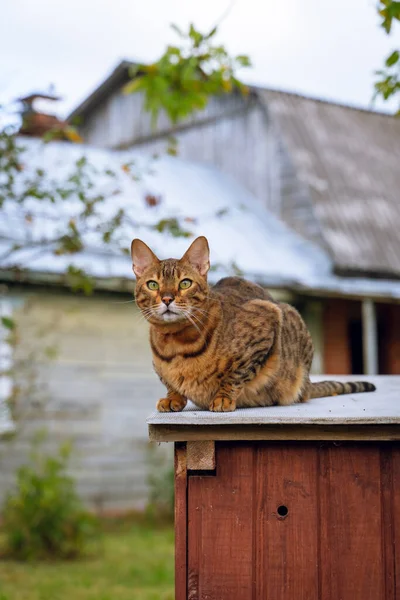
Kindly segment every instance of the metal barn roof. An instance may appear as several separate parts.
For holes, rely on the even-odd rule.
[[[308,188],[314,208],[313,212],[319,222],[326,245],[330,249],[337,273],[382,277],[400,277],[400,119],[390,115],[354,108],[283,92],[259,89],[259,94],[277,123],[297,172],[298,177]],[[312,213],[303,215],[305,219],[313,218]],[[296,228],[294,218],[290,225]]]
[[[300,181],[307,186],[312,203],[312,210],[306,210],[299,218],[299,211],[294,211],[292,217],[286,211],[285,220],[292,229],[305,233],[298,219],[317,219],[315,230],[321,230],[323,237],[322,247],[329,249],[337,273],[370,277],[400,278],[400,237],[398,233],[400,218],[400,119],[384,114],[302,96],[294,93],[272,90],[260,87],[251,87],[252,91],[264,103],[278,125]],[[135,63],[123,60],[95,91],[71,113],[70,118],[79,117],[85,118],[107,97],[129,79],[129,67]],[[321,239],[311,239],[320,244]]]
[[[155,158],[134,152],[117,152],[95,149],[59,142],[44,144],[37,140],[25,140],[21,143],[26,149],[22,159],[24,167],[20,175],[21,182],[39,169],[45,170],[53,182],[66,181],[73,171],[76,162],[83,154],[97,171],[95,177],[96,187],[90,191],[92,195],[105,194],[107,198],[100,206],[96,224],[109,217],[120,208],[126,209],[133,226],[123,228],[119,235],[121,245],[129,248],[132,237],[141,237],[162,257],[183,255],[191,240],[152,230],[151,225],[164,219],[176,218],[182,228],[189,232],[192,238],[197,235],[206,235],[209,239],[213,262],[221,273],[230,271],[232,265],[249,277],[262,278],[277,284],[304,282],[318,273],[329,273],[330,261],[321,251],[292,232],[275,217],[267,213],[251,195],[213,167],[195,164],[170,156]],[[60,226],[76,215],[83,207],[75,197],[53,204],[31,198],[26,207],[31,216],[29,222],[25,219],[20,206],[12,201],[4,203],[0,225],[0,254],[4,253],[11,244],[20,243],[26,246],[2,261],[2,269],[17,264],[36,272],[62,273],[69,263],[84,268],[92,275],[99,278],[119,277],[132,279],[130,258],[112,251],[102,240],[100,234],[86,234],[87,251],[71,255],[55,256],[51,247],[45,252],[38,251],[42,239],[56,238],[61,231]],[[140,173],[140,180],[123,166],[134,161],[136,172]],[[145,198],[150,195],[159,198],[155,206],[149,206]],[[116,176],[108,178],[104,173],[105,169],[113,171]]]
[[[240,272],[246,277],[271,287],[285,288],[310,293],[396,298],[400,298],[400,282],[393,281],[336,277],[332,272],[333,265],[329,257],[319,247],[303,239],[261,206],[253,196],[215,168],[189,162],[170,156],[155,158],[136,151],[122,152],[95,149],[63,142],[42,143],[38,140],[20,140],[25,150],[22,160],[24,166],[15,185],[23,185],[24,178],[30,177],[39,169],[45,169],[53,183],[62,185],[75,170],[76,161],[84,155],[94,171],[92,195],[102,194],[107,198],[100,206],[92,224],[100,226],[121,207],[125,210],[132,224],[121,229],[119,244],[128,248],[133,237],[141,237],[162,258],[182,255],[195,235],[206,235],[210,242],[212,264],[216,270],[210,274],[212,280],[233,272]],[[40,245],[40,240],[55,238],[61,233],[60,224],[75,217],[83,207],[76,197],[50,204],[34,198],[27,200],[26,209],[30,215],[29,221],[16,201],[5,201],[0,222],[0,277],[24,281],[24,273],[12,269],[18,265],[30,275],[25,280],[62,282],[66,267],[71,264],[86,271],[99,281],[133,282],[130,258],[102,241],[101,233],[86,233],[85,250],[76,254],[56,256],[51,245],[44,249]],[[154,223],[173,218],[177,219],[181,227],[191,233],[191,239],[175,237],[169,233],[162,233],[153,227]],[[24,247],[5,258],[7,250],[16,242]],[[133,161],[139,179],[125,166]],[[149,206],[148,196],[159,198],[154,206]],[[103,174],[106,169],[115,172],[114,178]]]

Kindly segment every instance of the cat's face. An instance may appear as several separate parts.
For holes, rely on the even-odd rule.
[[[133,270],[137,278],[136,293],[136,302],[146,319],[155,325],[185,321],[198,322],[202,311],[201,306],[206,300],[208,295],[207,274],[209,267],[209,252],[207,240],[203,237],[198,237],[181,259],[175,259],[159,260],[145,243],[137,239],[133,240],[131,250],[133,265]]]

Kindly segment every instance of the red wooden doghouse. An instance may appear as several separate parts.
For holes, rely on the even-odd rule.
[[[148,421],[151,441],[175,441],[176,600],[400,600],[400,377],[369,378],[377,384],[377,392],[314,400],[305,405],[240,410],[223,414],[199,411],[192,405],[181,413],[153,414]]]

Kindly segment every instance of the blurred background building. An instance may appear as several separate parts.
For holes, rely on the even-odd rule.
[[[290,302],[299,309],[311,330],[315,346],[314,373],[341,374],[400,374],[400,120],[390,115],[253,85],[247,97],[236,93],[212,98],[206,109],[174,127],[164,114],[153,128],[141,94],[124,94],[122,90],[129,79],[130,61],[124,61],[64,120],[34,106],[37,100],[56,101],[54,94],[33,94],[22,98],[23,119],[18,138],[25,147],[24,174],[45,168],[56,178],[83,156],[100,169],[112,169],[116,174],[117,196],[100,176],[96,185],[107,197],[104,210],[117,204],[132,211],[133,220],[180,218],[191,234],[209,237],[214,269],[210,274],[211,283],[227,273],[241,275],[268,287],[277,299]],[[117,512],[144,506],[147,495],[147,434],[145,419],[163,390],[152,370],[146,323],[131,301],[134,284],[129,258],[104,250],[100,239],[93,239],[85,251],[72,258],[76,269],[84,269],[95,281],[95,293],[88,297],[72,294],[65,281],[66,258],[24,247],[14,252],[23,268],[17,271],[6,257],[0,265],[0,278],[7,291],[2,298],[2,317],[18,316],[20,340],[12,354],[4,338],[0,342],[3,363],[24,365],[18,380],[2,377],[3,399],[11,393],[30,394],[29,410],[21,416],[21,424],[1,462],[0,501],[12,484],[16,467],[26,459],[32,432],[44,427],[49,433],[48,446],[51,451],[62,439],[71,439],[76,451],[71,469],[85,502],[98,511]],[[27,226],[34,241],[50,230],[57,215],[44,211],[39,201],[32,204],[28,223],[12,210],[4,209],[0,222],[0,250],[5,256]],[[190,240],[139,227],[121,232],[128,245],[131,237],[142,237],[163,258],[183,254]],[[133,161],[146,166],[136,181],[121,166]],[[84,146],[72,144],[70,126],[76,124]],[[44,146],[39,138],[56,127],[57,137]],[[173,136],[180,155],[163,155]],[[3,411],[3,429],[13,427],[10,414]],[[59,218],[69,219],[68,203]]]

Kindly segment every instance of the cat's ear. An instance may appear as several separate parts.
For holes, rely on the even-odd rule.
[[[134,239],[132,242],[131,247],[132,267],[136,277],[140,277],[148,267],[155,263],[159,263],[159,260],[156,256],[151,250],[144,242],[139,239]]]
[[[209,256],[209,247],[207,239],[203,236],[199,236],[201,237],[196,238],[184,255],[181,260],[189,262],[202,276],[206,275],[210,267]]]

